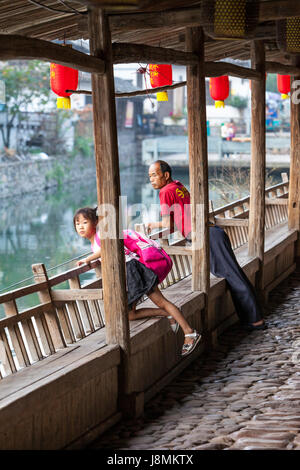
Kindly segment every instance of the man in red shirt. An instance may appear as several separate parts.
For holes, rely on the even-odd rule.
[[[243,326],[248,330],[266,329],[266,327],[260,306],[257,300],[254,288],[239,265],[232,249],[230,241],[225,231],[221,227],[213,226],[209,228],[210,252],[210,269],[213,275],[225,278],[229,287],[235,307],[237,313]],[[151,222],[147,224],[147,232],[150,233],[153,229],[170,228],[171,234],[175,229],[179,230],[186,239],[189,245],[191,242],[191,228],[190,195],[187,189],[178,181],[172,179],[172,170],[168,163],[161,160],[158,160],[149,166],[149,176],[150,182],[153,188],[160,191],[159,194],[161,209],[162,220],[157,222]]]

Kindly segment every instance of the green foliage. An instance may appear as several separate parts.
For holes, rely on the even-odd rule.
[[[19,62],[16,64],[6,64],[0,71],[0,79],[5,82],[6,102],[8,114],[8,125],[6,128],[6,135],[2,129],[3,139],[5,146],[9,147],[10,141],[10,129],[15,122],[16,118],[21,116],[22,111],[27,111],[28,107],[33,101],[38,99],[41,108],[49,102],[51,90],[49,84],[50,64],[36,60],[32,60]]]
[[[48,63],[33,60],[27,62],[27,61],[17,65],[5,65],[0,72],[1,79],[5,81],[6,103],[12,113],[18,111],[19,106],[26,106],[32,102],[33,98],[39,98],[41,105],[48,103],[50,92],[49,81],[50,67]]]
[[[54,166],[53,165],[53,169],[48,172],[47,172],[45,176],[47,181],[51,180],[55,180],[56,181],[59,188],[61,188],[63,183],[65,172],[63,166],[59,163],[56,162]]]
[[[92,156],[93,154],[93,138],[81,136],[76,136],[74,142],[74,148],[72,153],[73,157],[79,154],[87,158]]]
[[[228,99],[226,100],[226,104],[235,107],[239,109],[242,109],[247,108],[248,103],[248,99],[240,96],[238,95],[230,95]]]

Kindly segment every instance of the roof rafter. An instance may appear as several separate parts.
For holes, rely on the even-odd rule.
[[[105,69],[105,62],[100,58],[88,55],[73,49],[49,42],[43,40],[16,35],[8,35],[0,34],[0,60],[25,59],[37,59],[57,63],[63,65],[72,67],[86,72],[102,74]]]

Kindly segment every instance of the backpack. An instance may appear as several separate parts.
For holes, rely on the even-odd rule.
[[[158,277],[160,283],[164,280],[171,269],[173,263],[170,257],[156,241],[152,240],[141,234],[132,230],[127,229],[123,231],[124,235],[124,239],[125,253],[126,249],[138,255],[139,261],[154,272]]]

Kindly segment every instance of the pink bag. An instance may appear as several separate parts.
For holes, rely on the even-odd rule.
[[[152,240],[141,234],[132,230],[123,230],[124,236],[124,246],[131,252],[136,253],[139,257],[139,261],[154,272],[158,277],[160,283],[162,282],[170,271],[172,267],[172,261],[168,254],[164,251],[156,241]]]

